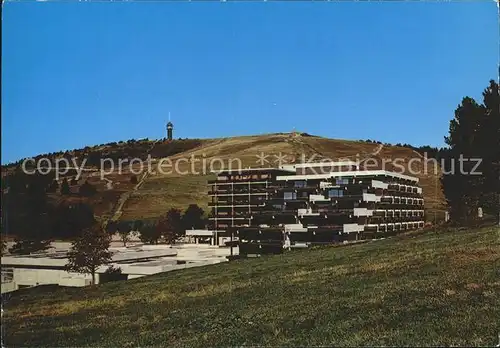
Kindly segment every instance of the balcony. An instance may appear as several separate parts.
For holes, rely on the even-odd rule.
[[[250,205],[251,206],[256,206],[263,205],[268,201],[265,199],[252,199],[248,200],[248,199],[243,200],[229,199],[225,199],[223,200],[219,199],[219,200],[207,203],[209,204],[207,205],[212,207],[217,206],[246,206]]]
[[[270,183],[269,178],[268,180],[262,179],[247,179],[249,180],[233,181],[225,181],[209,180],[207,181],[207,185],[217,185],[217,187],[221,186],[242,185],[250,185],[263,184]]]

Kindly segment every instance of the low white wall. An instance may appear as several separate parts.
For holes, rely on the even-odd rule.
[[[16,287],[20,285],[25,286],[31,286],[53,284],[67,286],[80,286],[89,285],[91,282],[91,275],[68,272],[61,270],[31,269],[26,268],[13,268],[13,283],[15,283]],[[96,283],[100,282],[97,274]]]
[[[2,294],[7,292],[11,292],[12,291],[17,290],[17,284],[16,286],[15,282],[10,282],[6,283],[2,283],[1,286],[1,292]]]
[[[231,254],[231,249],[202,244],[197,245],[191,244],[178,244],[173,246],[165,245],[148,245],[141,248],[109,248],[114,252],[112,266],[121,268],[123,274],[128,275],[127,279],[131,279],[149,275],[181,269],[208,265],[227,261],[226,257]],[[15,290],[20,286],[31,286],[53,284],[64,286],[85,286],[91,284],[92,275],[68,272],[63,269],[43,269],[43,267],[52,267],[56,266],[63,267],[67,262],[66,258],[55,257],[55,254],[39,256],[2,256],[2,265],[8,265],[4,268],[12,268],[12,283],[2,284],[2,292]],[[109,266],[104,265],[98,268],[96,276],[96,283],[99,283],[99,273],[104,273]],[[238,247],[233,247],[233,254],[238,255]],[[138,259],[151,258],[151,260],[144,262]],[[119,263],[130,259],[133,263]],[[177,261],[184,261],[185,263],[179,265]],[[65,256],[63,251],[61,256]]]

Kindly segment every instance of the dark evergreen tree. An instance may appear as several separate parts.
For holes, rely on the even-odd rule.
[[[491,80],[489,86],[483,91],[484,118],[480,132],[480,144],[483,161],[484,185],[483,190],[482,204],[486,212],[498,216],[500,225],[500,99],[499,86],[495,81]]]
[[[108,221],[108,222],[105,229],[107,233],[111,235],[115,234],[118,230],[118,226],[117,222],[113,221]]]
[[[131,228],[130,223],[123,221],[122,221],[117,224],[117,230],[120,236],[121,241],[123,242],[123,246],[126,246],[126,244],[130,239],[130,234]]]
[[[79,194],[82,196],[89,197],[95,195],[97,192],[96,188],[86,180],[84,184],[79,188]]]
[[[450,206],[452,221],[471,223],[477,216],[477,207],[482,207],[484,211],[500,215],[500,100],[498,84],[490,80],[490,84],[483,93],[484,105],[480,105],[471,98],[465,97],[455,112],[455,118],[450,121],[450,127],[449,136],[444,139],[449,146],[449,150],[441,149],[436,152],[436,157],[445,158],[445,171],[450,172],[454,163],[454,174],[443,175],[443,183],[446,197]],[[464,159],[463,163],[459,164],[460,158]]]
[[[30,253],[46,249],[50,243],[51,236],[50,215],[50,205],[48,204],[47,195],[42,182],[32,177],[33,181],[29,185],[26,193],[19,202],[23,204],[23,209],[13,220],[17,223],[13,226],[13,230],[17,236],[16,244],[13,247],[13,253]],[[11,219],[8,215],[6,219]]]
[[[27,183],[27,175],[24,173],[18,168],[13,172],[15,173],[8,175],[5,179],[9,188],[9,193],[14,194],[16,194],[25,193],[27,189],[28,184]]]
[[[137,220],[135,222],[134,220],[133,226],[133,230],[135,231],[139,231],[139,233],[144,225],[143,221],[141,220]]]
[[[204,218],[204,212],[202,208],[195,204],[191,204],[185,211],[182,217],[182,222],[183,230],[194,229],[201,229],[205,228],[206,222]]]
[[[58,180],[53,180],[51,184],[49,186],[47,190],[48,193],[53,193],[57,192],[58,188],[59,190],[59,185],[57,181]]]
[[[138,182],[137,176],[136,175],[132,175],[130,179],[130,182],[133,184],[137,184]]]
[[[51,219],[51,232],[53,236],[64,239],[71,239],[80,236],[83,230],[95,224],[95,220],[92,207],[84,203],[68,204],[63,202],[54,208],[51,214],[50,221]]]
[[[70,193],[70,187],[66,178],[64,178],[61,184],[60,191],[61,194],[64,195],[69,195]]]
[[[174,244],[177,239],[185,234],[185,230],[183,228],[181,211],[175,208],[171,208],[166,214],[164,218],[160,219],[157,227],[162,233],[166,241],[170,244]]]
[[[15,243],[9,250],[10,254],[23,255],[28,255],[32,253],[41,252],[39,251],[44,251],[50,247],[50,240],[29,239],[23,240],[25,239],[16,239]]]
[[[162,230],[159,228],[154,224],[145,224],[141,229],[140,234],[140,238],[143,243],[152,244],[158,244],[158,242],[162,235]]]
[[[100,167],[101,159],[101,152],[97,151],[93,151],[88,154],[87,159],[86,165],[91,166],[97,167],[98,168]]]
[[[484,113],[484,108],[471,98],[465,96],[455,112],[455,117],[450,122],[449,136],[445,137],[445,142],[450,148],[450,155],[447,159],[445,166],[445,174],[442,179],[445,195],[450,208],[450,218],[456,222],[469,224],[474,222],[477,215],[477,210],[480,204],[481,188],[483,182],[483,178],[472,173],[475,166],[475,162],[468,160],[472,158],[481,158],[480,143],[480,136],[479,132]]]

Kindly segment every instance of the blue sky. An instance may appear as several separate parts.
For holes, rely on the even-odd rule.
[[[175,137],[203,138],[290,131],[294,129],[326,137],[352,139],[375,139],[385,142],[441,146],[455,108],[466,94],[481,100],[481,92],[498,73],[498,30],[497,9],[494,1],[468,2],[343,2],[244,2],[240,3],[174,2],[137,2],[126,3],[7,2],[3,4],[2,65],[2,164],[41,153],[77,148],[113,141],[144,138],[156,139],[165,136],[165,123],[171,111]]]

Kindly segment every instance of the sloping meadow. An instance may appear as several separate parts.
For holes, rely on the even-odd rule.
[[[489,346],[497,344],[500,325],[500,232],[497,226],[474,230],[441,230],[406,234],[387,239],[346,246],[329,247],[291,252],[284,254],[171,272],[123,282],[108,283],[91,288],[57,288],[45,287],[25,289],[4,297],[4,345],[9,346],[171,346],[186,347],[260,345],[317,346],[430,345]]]

